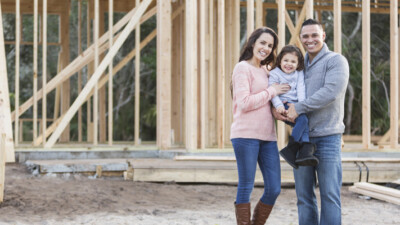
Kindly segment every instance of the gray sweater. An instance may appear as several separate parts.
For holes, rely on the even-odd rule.
[[[309,65],[309,56],[307,52],[305,59],[304,81],[306,88],[306,98],[303,102],[294,103],[297,114],[306,113],[309,119],[310,137],[318,137],[336,134],[343,134],[345,126],[343,122],[344,114],[344,100],[349,78],[349,66],[346,58],[340,54],[330,51],[324,42],[324,46]]]

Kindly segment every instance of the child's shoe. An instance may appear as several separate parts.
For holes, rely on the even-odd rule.
[[[296,160],[295,161],[296,164],[302,166],[317,166],[319,162],[318,158],[317,158],[313,155],[315,152],[316,145],[312,143],[308,142],[303,142],[299,151],[299,153]]]

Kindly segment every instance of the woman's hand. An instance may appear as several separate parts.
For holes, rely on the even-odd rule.
[[[272,107],[271,107],[272,108],[271,110],[272,114],[276,120],[287,121],[287,117],[285,113],[282,114],[277,111],[276,108]]]
[[[288,84],[278,84],[274,83],[276,84],[271,84],[270,86],[274,87],[277,93],[277,95],[280,95],[286,93],[290,90],[290,85]]]

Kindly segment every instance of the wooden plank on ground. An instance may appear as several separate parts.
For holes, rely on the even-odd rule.
[[[5,158],[6,156],[6,162],[15,162],[13,137],[11,117],[10,108],[10,104],[8,84],[7,66],[6,61],[5,49],[3,32],[3,28],[1,8],[1,2],[0,5],[0,122],[0,134],[6,134],[6,144],[5,142],[6,150],[5,148],[6,153]]]
[[[395,204],[400,205],[400,198],[397,198],[383,194],[372,191],[370,191],[356,187],[357,186],[352,186],[348,189],[351,191],[360,194],[364,195],[381,200],[389,202]]]
[[[398,198],[400,198],[400,190],[394,189],[395,188],[386,187],[379,185],[374,184],[365,182],[358,182],[360,183],[355,183],[354,186],[356,186],[358,188],[383,194]]]

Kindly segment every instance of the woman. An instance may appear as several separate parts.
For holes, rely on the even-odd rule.
[[[276,33],[271,29],[266,27],[262,27],[254,31],[249,38],[234,69],[232,77],[233,97],[233,122],[231,128],[231,139],[236,157],[239,179],[235,208],[237,224],[250,224],[250,196],[254,186],[254,182],[257,164],[258,163],[264,179],[264,193],[260,200],[255,207],[251,224],[265,224],[265,223],[280,192],[281,185],[280,166],[280,162],[276,139],[274,120],[271,111],[270,100],[275,96],[288,92],[290,88],[288,84],[273,84],[268,87],[268,76],[269,70],[274,63],[276,56],[276,49],[278,41]]]

